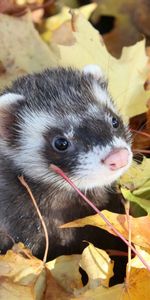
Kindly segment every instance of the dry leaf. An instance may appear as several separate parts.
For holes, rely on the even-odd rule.
[[[63,288],[59,285],[53,277],[48,269],[46,269],[46,289],[44,297],[45,298],[41,300],[71,300],[75,298],[69,294],[70,293],[65,292]]]
[[[29,251],[22,244],[18,244],[18,246],[13,249],[8,251],[5,255],[0,255],[0,300],[9,300],[7,299],[16,300],[20,298],[23,300],[41,300],[44,292],[45,286],[46,274],[44,269],[43,262],[36,258],[31,255],[29,257]]]
[[[14,0],[1,0],[0,3],[0,13],[14,15],[21,15],[27,12],[27,8],[26,5],[22,5],[22,6],[17,5],[16,1]]]
[[[139,150],[141,149],[142,150],[147,149],[147,151],[150,147],[150,110],[149,108],[147,112],[134,117],[130,119],[130,127],[132,131],[132,147],[135,152],[137,148],[138,149],[139,149],[138,153],[143,152]]]
[[[80,265],[86,272],[88,275],[89,280],[88,283],[88,288],[95,288],[101,285],[108,287],[110,278],[114,275],[113,270],[114,265],[107,253],[103,250],[99,249],[95,247],[90,243],[88,247],[85,248],[82,254]]]
[[[117,57],[119,58],[123,47],[125,46],[129,46],[135,44],[141,37],[141,30],[139,31],[133,21],[135,13],[137,6],[137,0],[101,0],[98,5],[96,9],[93,13],[90,20],[94,26],[95,24],[97,28],[100,23],[101,19],[101,17],[113,17],[114,19],[112,29],[106,33],[104,33],[103,38],[108,50],[112,55]]]
[[[123,185],[129,187],[131,186],[133,191],[143,186],[143,184],[149,180],[150,178],[150,171],[149,173],[150,167],[150,159],[149,159],[145,157],[144,158],[141,164],[137,164],[136,162],[133,162],[131,166],[127,172],[121,177],[120,181],[121,185]]]
[[[46,19],[45,25],[45,29],[43,35],[42,33],[42,38],[48,43],[51,41],[52,35],[56,30],[57,33],[57,29],[62,25],[65,23],[69,23],[67,22],[71,20],[70,8],[66,6],[63,6],[61,12],[58,14]],[[88,19],[91,14],[97,6],[97,4],[95,3],[91,3],[93,4],[86,5],[74,10],[75,13],[79,12],[83,14],[86,19]],[[64,39],[68,36],[66,34],[64,31],[65,36]],[[64,41],[64,46],[66,43],[66,41]],[[67,31],[67,27],[66,25],[66,29]],[[61,39],[61,35],[60,33],[60,37]]]
[[[56,45],[53,44],[53,56],[58,59],[58,64],[62,66],[70,66],[82,69],[86,64],[96,64],[100,66],[108,78],[109,82],[108,87],[111,94],[122,114],[129,117],[139,114],[147,110],[146,103],[150,93],[144,90],[144,86],[147,76],[147,65],[148,59],[145,52],[145,42],[142,41],[133,46],[123,49],[121,58],[118,60],[111,56],[106,49],[105,45],[100,40],[99,33],[93,28],[89,22],[81,16],[76,17],[74,23],[74,29],[76,30],[71,33],[76,41],[75,43],[70,46]],[[122,78],[121,79],[118,86],[118,78]],[[58,36],[58,29],[57,34]]]
[[[34,28],[31,20],[29,16],[18,18],[13,17],[4,15],[0,15],[0,34],[1,38],[0,49],[0,63],[1,67],[0,70],[0,89],[4,88],[6,85],[10,84],[12,80],[16,79],[17,77],[28,73],[37,72],[51,66],[57,65],[57,60],[52,54],[50,50],[47,46],[41,39],[38,33]]]
[[[123,284],[119,284],[114,286],[110,288],[98,287],[97,288],[93,290],[88,290],[79,297],[75,299],[77,300],[113,300],[111,299],[120,300],[147,300],[149,299],[150,291],[150,272],[146,269],[137,256],[131,260],[131,269],[129,277],[129,281],[127,285]],[[149,265],[150,265],[150,255],[146,251],[141,249],[138,246],[138,251]]]
[[[150,229],[149,231],[150,225],[150,216],[148,216],[136,218],[130,216],[131,220],[131,234],[132,242],[138,245],[142,246],[146,248],[150,248]],[[99,227],[115,235],[115,234],[112,230],[103,220],[97,213],[96,215],[92,216],[90,216],[67,223],[61,226],[61,228],[79,227],[83,227],[87,225],[90,225]],[[126,215],[121,215],[104,210],[105,211],[102,211],[103,214],[118,231],[127,239],[128,239],[128,224],[127,220]]]
[[[110,288],[106,288],[101,286],[102,287],[97,287],[96,289],[92,289],[87,291],[83,294],[75,299],[76,300],[110,300],[114,300],[112,299],[119,300],[125,300],[122,296],[124,292],[124,284],[118,284],[120,285],[116,285]],[[130,300],[132,299],[127,299]]]
[[[135,203],[139,205],[142,208],[149,214],[150,214],[150,163],[150,159],[144,158],[142,163],[141,164],[137,164],[134,162],[129,170],[123,176],[120,180],[122,186],[121,190],[123,195],[125,199]],[[125,188],[123,187],[127,187],[127,189]]]
[[[83,286],[81,279],[81,275],[79,271],[79,264],[81,256],[79,255],[71,255],[67,256],[61,256],[47,263],[46,266],[51,272],[52,276],[56,279],[57,283],[62,287],[68,292],[73,293],[75,289],[81,289]]]
[[[129,299],[136,300],[147,300],[149,299],[150,291],[150,271],[147,269],[145,267],[141,261],[136,255],[131,261],[130,266],[131,270],[129,276],[129,282],[126,288],[124,295],[123,300],[131,300]],[[136,247],[138,251],[149,267],[150,269],[150,254],[146,251],[145,250],[140,248],[141,247]]]

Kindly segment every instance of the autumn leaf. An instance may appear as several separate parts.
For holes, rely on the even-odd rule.
[[[63,289],[57,282],[53,277],[48,269],[46,267],[46,289],[44,294],[44,298],[40,300],[70,300],[74,299],[74,297]]]
[[[46,266],[51,272],[52,276],[56,279],[57,283],[59,283],[66,291],[70,293],[74,291],[76,289],[81,289],[83,286],[81,279],[81,275],[79,271],[79,264],[81,257],[80,255],[71,255],[69,256],[61,256],[47,263]]]
[[[143,85],[146,79],[146,71],[147,59],[144,48],[144,41],[140,42],[136,45],[123,50],[120,60],[117,60],[108,53],[104,44],[100,41],[99,34],[90,24],[88,21],[81,16],[74,18],[74,23],[75,31],[70,33],[74,38],[74,43],[70,46],[57,45],[53,43],[49,48],[41,41],[28,16],[26,17],[17,19],[9,16],[0,16],[1,27],[0,28],[1,39],[0,56],[1,66],[0,87],[2,88],[7,85],[18,76],[29,73],[41,71],[46,67],[62,65],[63,66],[73,66],[80,69],[87,64],[98,64],[103,70],[109,80],[109,90],[123,115],[130,117],[139,113],[146,111],[146,102],[148,98],[148,92],[145,92]],[[118,78],[120,78],[120,73],[122,78],[118,87]],[[38,48],[38,52],[34,50]],[[11,53],[9,50],[11,47]]]
[[[150,167],[150,159],[144,157],[142,163],[139,164],[134,161],[128,171],[121,177],[119,181],[122,186],[126,186],[127,187],[133,191],[140,189],[146,182],[150,180],[150,171],[149,173]]]
[[[141,207],[149,214],[150,214],[150,167],[150,159],[149,159],[145,157],[140,165],[135,162],[133,162],[133,163],[129,170],[124,174],[120,180],[121,186],[122,186],[121,190],[123,195],[125,199],[136,203]]]
[[[46,19],[45,25],[44,28],[44,33],[41,35],[45,42],[50,43],[51,39],[56,39],[52,37],[54,32],[56,33],[58,28],[62,27],[60,26],[64,24],[65,24],[66,33],[64,29],[64,44],[66,44],[67,34],[67,28],[68,20],[70,24],[70,21],[71,15],[69,14],[70,8],[66,6],[63,6],[61,10],[58,14]],[[76,13],[82,13],[87,20],[91,14],[97,6],[96,2],[91,4],[83,6],[78,9],[72,10]],[[62,37],[60,33],[60,35],[60,40]],[[70,33],[71,35],[71,32]]]
[[[47,44],[45,44],[34,27],[30,15],[20,18],[16,18],[5,15],[0,15],[0,34],[1,38],[0,51],[0,88],[2,89],[19,76],[30,73],[41,71],[47,67],[70,66],[81,69],[87,64],[96,64],[100,66],[108,79],[108,88],[123,116],[129,118],[144,114],[147,125],[150,115],[147,109],[150,92],[144,90],[144,85],[148,76],[148,58],[145,52],[145,40],[127,48],[123,48],[120,59],[115,59],[108,51],[100,35],[87,20],[97,5],[93,3],[77,10],[75,15],[72,11],[69,15],[69,8],[63,7],[61,13],[51,18],[46,17],[43,25],[38,28]],[[25,300],[52,300],[56,299],[65,300],[99,300],[103,299],[110,300],[114,299],[119,300],[148,300],[150,292],[150,272],[146,269],[137,256],[129,262],[130,268],[129,281],[109,288],[109,281],[113,273],[113,263],[106,252],[89,244],[81,255],[62,256],[45,264],[33,256],[23,245],[19,244],[5,254],[0,256],[0,299],[5,300],[9,299],[14,300],[21,298]],[[141,164],[134,164],[120,181],[122,192],[125,198],[140,205],[149,215],[150,211],[149,199],[150,191],[150,158],[144,158]],[[144,248],[137,249],[149,266],[150,264],[149,252],[150,248],[150,215],[144,217],[136,218],[130,217],[131,223],[131,242]],[[112,0],[102,1],[99,7],[103,8],[102,13],[107,12],[107,4],[112,7],[107,14],[113,14],[119,20],[114,26],[122,25],[120,37],[124,38],[124,32],[130,28],[129,36],[133,37],[132,44],[138,33],[131,25],[131,21],[126,13],[121,13],[121,7],[126,8],[131,5],[134,10],[134,0],[117,2],[116,6],[112,5]],[[113,234],[112,230],[99,216],[95,215],[66,224],[61,227],[79,227],[88,225],[97,226]],[[115,214],[107,211],[103,211],[105,216],[124,237],[128,240],[128,223],[126,215]],[[11,0],[7,3],[3,0],[0,4],[0,12],[11,13],[12,6],[10,7]],[[79,270],[80,266],[87,274],[89,283],[83,286]],[[26,7],[33,0],[16,0],[15,3]],[[141,138],[134,146],[148,147],[149,141],[144,142]],[[37,5],[43,3],[43,0],[36,0]],[[110,47],[114,46],[111,39],[109,43]],[[108,34],[106,39],[115,37]],[[36,16],[37,22],[42,17]],[[121,49],[118,40],[116,44]],[[13,8],[16,12],[16,4]],[[84,16],[79,15],[80,11]]]
[[[15,79],[19,76],[24,75],[29,73],[38,72],[48,67],[57,65],[57,61],[51,54],[51,52],[47,45],[42,41],[38,33],[34,28],[31,20],[29,15],[25,17],[17,18],[5,15],[0,15],[0,34],[1,38],[0,49],[0,89],[2,89],[12,82]]]
[[[3,300],[7,299],[16,300],[20,298],[23,300],[34,300],[32,299],[40,300],[44,292],[45,286],[45,282],[46,274],[43,267],[43,262],[36,258],[32,256],[30,251],[28,250],[20,243],[20,244],[14,246],[14,248],[6,253],[6,255],[1,255],[0,258],[0,299]]]
[[[53,56],[58,58],[58,64],[62,66],[72,66],[81,69],[88,64],[96,64],[100,66],[108,79],[108,88],[121,113],[125,116],[131,117],[146,111],[147,110],[146,103],[150,93],[144,90],[144,84],[146,80],[148,72],[147,69],[148,58],[145,52],[145,42],[143,41],[137,43],[136,45],[123,49],[121,57],[119,60],[116,59],[109,54],[104,44],[100,39],[99,34],[91,25],[89,22],[80,15],[78,15],[74,20],[74,26],[75,30],[70,34],[75,38],[75,42],[68,46],[59,45],[59,41],[57,39],[57,45],[53,43]],[[118,78],[122,78],[121,79],[118,86]],[[57,34],[58,36],[58,29]]]
[[[146,248],[150,248],[150,230],[149,232],[150,224],[150,216],[141,217],[137,218],[130,216],[131,220],[131,230],[132,242],[138,245],[142,246]],[[110,233],[115,235],[115,234],[112,230],[98,214],[97,214],[93,216],[90,216],[67,223],[61,226],[61,228],[82,227],[89,225],[100,227],[102,229],[106,230]],[[118,231],[127,239],[128,239],[128,224],[126,215],[114,213],[105,210],[101,212],[103,213],[103,214]]]
[[[109,286],[109,282],[110,278],[114,275],[113,271],[113,267],[114,265],[107,253],[103,250],[99,249],[95,247],[90,243],[89,242],[89,246],[84,249],[80,263],[80,266],[85,270],[88,275],[89,280],[88,281],[88,287],[91,288],[95,288],[100,285],[107,287]]]
[[[103,26],[99,26],[102,17],[106,18],[106,22],[110,22],[109,21],[108,17],[114,18],[112,24],[112,28],[102,35],[106,46],[108,50],[113,56],[120,57],[123,46],[130,46],[136,43],[141,37],[141,31],[138,30],[137,25],[133,20],[135,20],[135,16],[137,8],[136,0],[119,0],[121,1],[113,0],[101,0],[98,6],[93,13],[90,19],[93,25],[100,28]],[[141,7],[140,3],[137,5]],[[101,29],[100,32],[101,34]]]

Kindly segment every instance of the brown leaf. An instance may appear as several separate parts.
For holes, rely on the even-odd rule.
[[[130,121],[130,126],[132,133],[132,138],[133,140],[132,147],[134,151],[134,153],[136,149],[147,150],[145,149],[150,149],[150,109],[148,109],[147,113],[142,114],[131,118]]]
[[[103,34],[103,38],[109,52],[114,56],[119,58],[123,47],[132,45],[138,41],[142,38],[141,31],[139,31],[136,27],[134,22],[133,21],[135,12],[137,5],[137,1],[135,0],[122,0],[118,1],[110,0],[101,0],[98,6],[98,7],[92,15],[91,20],[93,25],[97,24],[97,29],[99,25],[98,25],[101,21],[101,17],[106,18],[106,24],[108,27],[108,22],[107,17],[113,17],[114,19],[114,23],[112,27],[108,32]],[[101,28],[103,31],[103,27],[101,25],[100,30],[100,34],[101,32]]]
[[[1,0],[0,3],[0,13],[12,15],[17,15],[19,16],[25,14],[27,11],[27,6],[25,5],[17,5],[15,0]]]
[[[46,269],[46,286],[47,286],[44,298],[43,300],[71,300],[73,297],[69,293],[65,292],[63,288],[59,285],[53,277],[48,269]]]

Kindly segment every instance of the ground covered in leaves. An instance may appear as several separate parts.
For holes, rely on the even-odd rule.
[[[133,151],[135,155],[135,160],[129,170],[118,182],[118,190],[127,201],[126,208],[126,215],[120,215],[105,211],[101,212],[103,217],[97,215],[63,225],[63,227],[94,225],[106,230],[115,235],[120,234],[129,247],[126,278],[124,283],[109,287],[109,282],[113,274],[113,262],[105,251],[96,248],[90,243],[80,255],[63,256],[47,263],[43,262],[32,256],[31,252],[21,244],[16,245],[4,255],[0,255],[0,299],[23,300],[35,300],[57,299],[64,300],[73,299],[84,300],[111,299],[122,300],[148,300],[150,293],[150,68],[149,64],[150,23],[149,19],[150,5],[148,0],[105,0],[92,2],[86,6],[82,6],[84,1],[61,1],[27,0],[0,0],[0,86],[1,90],[19,76],[30,73],[40,71],[47,67],[62,66],[71,66],[81,69],[87,64],[97,64],[102,68],[108,79],[108,88],[115,102],[125,121],[130,123],[130,127],[133,137]],[[79,270],[80,266],[88,274],[88,283],[83,286]],[[132,258],[130,246],[135,254]],[[109,220],[109,224],[104,221],[105,217]],[[114,230],[110,224],[114,226]]]

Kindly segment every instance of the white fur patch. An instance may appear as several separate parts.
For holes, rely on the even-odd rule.
[[[111,100],[110,99],[109,95],[107,91],[107,90],[101,88],[98,84],[99,83],[93,82],[93,91],[96,98],[98,102],[108,106],[112,111],[116,113],[116,110]]]
[[[72,179],[77,185],[80,189],[85,190],[92,189],[92,188],[108,186],[110,185],[122,175],[129,167],[132,161],[132,153],[129,145],[121,138],[119,138],[115,137],[111,143],[105,147],[95,146],[87,153],[81,153],[79,157],[79,166]],[[112,171],[104,164],[102,162],[109,154],[112,149],[116,149],[117,148],[124,148],[128,149],[129,153],[129,156],[128,163],[126,166],[114,171]]]
[[[3,108],[8,106],[12,104],[17,102],[19,100],[24,99],[24,96],[19,94],[12,93],[9,93],[5,94],[1,96],[0,97],[0,108]]]
[[[87,110],[87,111],[91,117],[92,115],[94,119],[95,118],[100,117],[100,112],[98,108],[99,107],[93,104],[89,104]]]
[[[86,65],[83,69],[83,73],[86,74],[90,74],[94,76],[94,77],[98,79],[104,76],[104,74],[102,70],[98,65],[94,64],[89,64],[91,65]]]
[[[64,136],[68,139],[72,139],[74,136],[74,130],[72,125],[71,127],[65,134],[64,132]]]
[[[68,120],[69,123],[75,125],[75,126],[79,126],[80,122],[82,121],[82,117],[78,114],[68,114],[68,116],[67,114],[65,118]]]

